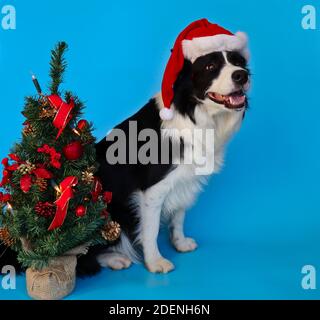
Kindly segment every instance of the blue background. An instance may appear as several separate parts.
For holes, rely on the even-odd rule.
[[[176,265],[176,271],[166,275],[155,275],[147,272],[142,265],[136,265],[127,270],[118,272],[107,270],[95,277],[78,281],[76,290],[68,299],[125,299],[160,298],[191,299],[202,298],[225,299],[309,299],[320,298],[320,290],[302,290],[301,285],[301,267],[310,263],[320,270],[319,244],[320,236],[319,186],[320,176],[319,147],[319,118],[320,30],[303,30],[301,26],[301,7],[306,4],[314,4],[320,13],[320,4],[313,0],[270,0],[266,2],[244,0],[124,1],[9,0],[0,2],[0,6],[8,3],[16,6],[17,14],[17,29],[13,31],[0,30],[0,103],[1,109],[0,156],[4,157],[11,146],[20,136],[22,117],[20,113],[24,103],[24,96],[35,92],[29,74],[30,69],[36,73],[43,87],[48,83],[49,51],[58,40],[66,40],[71,48],[67,56],[69,65],[64,88],[74,90],[87,103],[86,118],[95,122],[97,138],[101,139],[110,128],[134,112],[159,90],[163,71],[176,35],[191,21],[204,17],[233,31],[242,30],[249,34],[252,59],[253,85],[250,96],[250,108],[241,130],[229,146],[224,172],[214,177],[187,217],[186,233],[196,238],[200,248],[194,253],[178,254],[170,246],[164,231],[160,238],[160,250]],[[0,290],[0,299],[27,299],[24,276],[17,279],[17,290]]]

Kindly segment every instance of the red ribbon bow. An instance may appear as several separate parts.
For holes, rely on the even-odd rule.
[[[52,107],[58,110],[55,117],[53,121],[53,125],[58,129],[59,129],[56,139],[58,139],[61,134],[70,120],[71,118],[71,112],[74,107],[74,100],[75,99],[71,98],[69,103],[64,102],[61,97],[57,95],[51,95],[47,97],[47,98]]]
[[[66,178],[60,183],[60,188],[61,194],[59,198],[55,201],[57,208],[55,216],[48,229],[49,230],[53,230],[63,225],[65,219],[67,214],[69,203],[69,202],[73,197],[74,195],[72,187],[76,186],[78,182],[78,181],[77,177],[71,176],[70,176]]]

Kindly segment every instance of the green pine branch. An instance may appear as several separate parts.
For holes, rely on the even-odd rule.
[[[51,52],[50,71],[51,82],[50,86],[50,90],[52,94],[58,94],[59,92],[59,87],[60,85],[63,81],[63,76],[67,66],[66,59],[65,61],[64,55],[68,47],[66,43],[64,42],[59,42],[56,46]]]

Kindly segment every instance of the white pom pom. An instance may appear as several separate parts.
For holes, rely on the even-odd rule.
[[[167,108],[165,108],[165,107],[161,109],[159,114],[161,119],[164,120],[172,120],[173,118],[173,111],[171,109]]]
[[[242,47],[241,51],[240,51],[244,57],[245,57],[248,62],[250,58],[250,53],[248,47],[248,35],[246,33],[239,31],[235,33],[235,35],[239,41],[240,43],[239,42],[240,47]]]
[[[248,36],[245,32],[239,31],[235,33],[235,36],[240,39],[242,43],[244,46],[247,45],[248,41]]]

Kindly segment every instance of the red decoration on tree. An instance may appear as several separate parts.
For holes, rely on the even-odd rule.
[[[47,98],[51,106],[57,110],[58,110],[55,117],[53,121],[53,125],[57,128],[59,129],[56,139],[58,139],[61,134],[68,123],[71,119],[71,112],[74,107],[74,102],[73,98],[71,98],[69,103],[64,102],[60,96],[56,95],[51,95],[47,97]]]
[[[106,219],[109,217],[109,212],[105,209],[103,209],[101,213],[101,216]]]
[[[53,177],[52,173],[43,167],[43,165],[38,165],[38,167],[32,171],[33,175],[34,173],[37,178],[49,179]]]
[[[102,191],[102,185],[100,181],[96,176],[94,179],[94,185],[92,193],[91,191],[92,197],[93,202],[97,202],[100,195],[101,195]]]
[[[32,174],[34,174],[36,178],[47,179],[51,179],[53,176],[51,172],[39,165],[40,166],[30,172],[30,174],[26,174],[21,177],[20,182],[20,187],[22,191],[26,193],[29,192],[30,189],[33,182],[34,182],[32,178]]]
[[[55,213],[55,208],[54,204],[53,204],[49,202],[41,202],[39,201],[35,206],[35,211],[39,216],[48,217],[53,216]]]
[[[25,175],[23,175],[20,180],[20,186],[21,190],[25,193],[28,193],[32,185],[32,179],[31,175],[27,174]]]
[[[68,176],[70,177],[65,178],[60,184],[59,188],[61,193],[60,197],[55,202],[55,203],[57,207],[56,213],[54,218],[48,229],[49,231],[57,228],[61,226],[64,222],[67,213],[69,202],[73,197],[74,195],[72,187],[76,186],[78,182],[77,178],[73,176]]]
[[[11,195],[9,194],[3,194],[1,191],[0,193],[0,204],[6,203],[11,200]]]
[[[77,124],[77,128],[81,131],[88,127],[89,125],[87,120],[81,119],[83,120],[79,120],[79,122]]]
[[[112,200],[112,192],[106,191],[103,193],[103,199],[105,203],[109,204]]]
[[[50,165],[53,167],[58,169],[61,168],[60,157],[61,159],[61,154],[56,151],[54,147],[50,147],[50,146],[46,144],[41,147],[37,149],[38,152],[48,154],[50,157]]]
[[[35,175],[36,179],[37,178],[49,179],[52,178],[52,173],[46,169],[43,165],[35,165],[33,169],[29,172],[28,173],[23,175],[20,180],[20,187],[23,192],[27,193],[30,189],[33,182],[32,179],[32,175]],[[20,158],[13,154],[9,154],[9,157],[2,160],[2,164],[4,165],[3,178],[0,184],[0,187],[2,187],[9,183],[13,172],[19,169],[20,165],[28,163],[23,161]],[[10,165],[9,162],[9,158],[12,160],[16,162],[15,163]]]
[[[9,154],[9,157],[8,158],[4,158],[1,162],[3,164],[4,168],[3,173],[3,177],[0,183],[0,187],[2,187],[8,184],[12,175],[12,172],[18,169],[19,165],[19,163],[17,163],[10,165],[9,163],[9,158],[10,158],[10,159],[14,161],[19,162],[21,161],[19,157],[18,157],[14,154]]]
[[[77,217],[81,217],[85,215],[87,211],[87,210],[86,206],[82,205],[80,205],[75,209],[76,215]]]
[[[63,153],[68,160],[76,160],[80,158],[83,154],[84,150],[83,147],[79,141],[75,141],[73,142],[72,142],[63,148]]]

